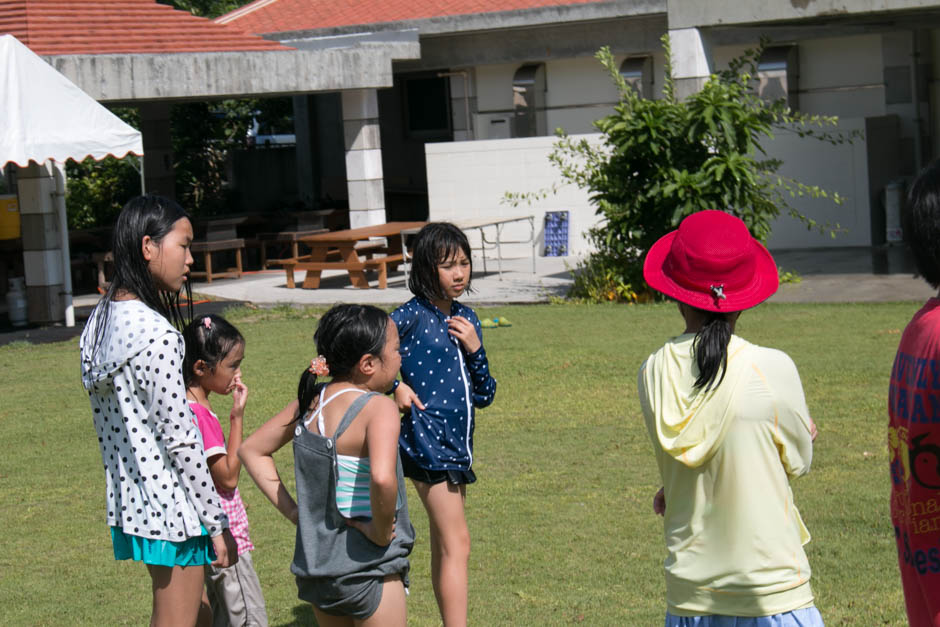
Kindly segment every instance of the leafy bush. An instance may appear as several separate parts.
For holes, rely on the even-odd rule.
[[[772,137],[778,127],[836,144],[848,140],[842,135],[815,129],[836,124],[836,118],[805,115],[789,110],[784,101],[770,102],[761,100],[752,88],[762,47],[732,61],[728,69],[711,76],[700,91],[680,102],[675,93],[668,36],[663,38],[667,61],[662,99],[644,100],[622,78],[609,48],[602,48],[595,56],[609,73],[620,94],[614,113],[595,122],[595,126],[604,136],[600,147],[583,140],[576,141],[561,132],[550,158],[559,169],[564,180],[589,190],[602,221],[586,234],[597,252],[580,265],[571,295],[580,298],[634,302],[652,296],[642,277],[642,260],[652,244],[694,212],[710,209],[727,211],[741,218],[757,238],[765,242],[770,233],[772,221],[784,210],[810,227],[833,232],[839,226],[819,225],[790,206],[786,199],[795,195],[830,199],[839,204],[842,198],[819,187],[807,185],[779,174],[780,160],[767,158],[761,142]]]

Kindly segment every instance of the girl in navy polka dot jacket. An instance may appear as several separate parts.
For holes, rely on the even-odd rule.
[[[476,480],[473,470],[473,435],[475,408],[484,408],[493,402],[496,388],[482,343],[482,328],[474,311],[455,300],[469,290],[471,275],[470,247],[464,232],[450,223],[429,223],[415,237],[409,288],[416,296],[392,312],[401,339],[402,381],[395,384],[394,392],[399,408],[404,414],[399,442],[404,474],[411,478],[428,514],[430,530],[432,584],[445,627],[466,625],[467,616],[467,567],[470,549],[470,538],[464,511],[466,485]]]
[[[151,625],[194,625],[200,616],[205,564],[227,567],[237,562],[237,549],[209,472],[201,437],[186,399],[182,368],[185,349],[182,336],[170,321],[181,327],[184,321],[179,305],[180,291],[185,285],[187,297],[192,294],[185,277],[193,260],[189,249],[194,235],[190,218],[178,204],[163,197],[148,195],[129,200],[116,221],[113,239],[115,266],[113,282],[88,320],[80,341],[82,380],[89,396],[106,478],[107,517],[115,558],[144,562],[152,579],[153,599]]]

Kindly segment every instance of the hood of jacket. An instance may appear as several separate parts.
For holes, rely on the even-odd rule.
[[[688,467],[697,467],[709,460],[720,445],[735,414],[734,400],[738,386],[745,378],[749,361],[742,357],[752,345],[737,336],[732,335],[728,348],[727,367],[721,384],[706,391],[694,389],[694,383],[699,373],[693,352],[694,334],[683,334],[669,341],[648,359],[641,374],[647,398],[653,413],[658,441],[665,452]]]
[[[102,302],[96,307],[85,326],[80,341],[82,382],[85,389],[89,390],[97,383],[112,379],[115,373],[123,369],[127,362],[152,346],[156,339],[167,334],[180,335],[178,331],[160,314],[138,300]],[[98,352],[94,353],[94,342],[98,326],[104,322],[105,307],[110,308],[110,316],[106,323],[106,327]],[[173,341],[179,341],[178,337]]]

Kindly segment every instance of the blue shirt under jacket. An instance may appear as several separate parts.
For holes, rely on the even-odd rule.
[[[418,466],[430,470],[469,470],[472,464],[473,436],[475,407],[483,408],[491,404],[495,396],[496,382],[490,374],[486,355],[482,343],[482,330],[478,317],[472,309],[454,300],[449,317],[427,300],[416,296],[390,314],[397,325],[401,342],[400,351],[402,359],[401,373],[403,381],[412,388],[425,406],[424,411],[413,406],[410,413],[403,418],[400,437],[401,453],[411,458]],[[480,350],[468,355],[458,339],[448,332],[447,319],[451,316],[462,316],[472,323],[481,342]]]

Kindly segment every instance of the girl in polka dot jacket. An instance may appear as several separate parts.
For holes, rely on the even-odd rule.
[[[496,382],[491,375],[482,341],[481,325],[474,311],[455,300],[469,290],[471,275],[470,246],[465,234],[450,223],[429,223],[415,237],[409,288],[415,296],[392,313],[401,341],[402,381],[395,384],[394,393],[399,408],[404,414],[399,442],[404,474],[412,479],[429,517],[432,583],[445,627],[465,625],[467,618],[467,567],[470,549],[470,538],[464,511],[466,485],[477,480],[472,470],[474,417],[475,409],[490,406],[495,396]]]
[[[183,285],[191,296],[186,277],[193,260],[189,249],[194,235],[190,218],[178,204],[163,197],[148,195],[129,200],[116,221],[113,238],[115,266],[112,283],[87,322],[80,341],[82,380],[89,396],[106,478],[107,522],[110,527],[115,560],[131,559],[145,563],[152,580],[153,599],[151,625],[194,625],[200,612],[205,564],[228,567],[237,561],[237,549],[209,472],[200,434],[186,400],[182,371],[184,348],[182,336],[173,325],[184,326],[178,298]]]

